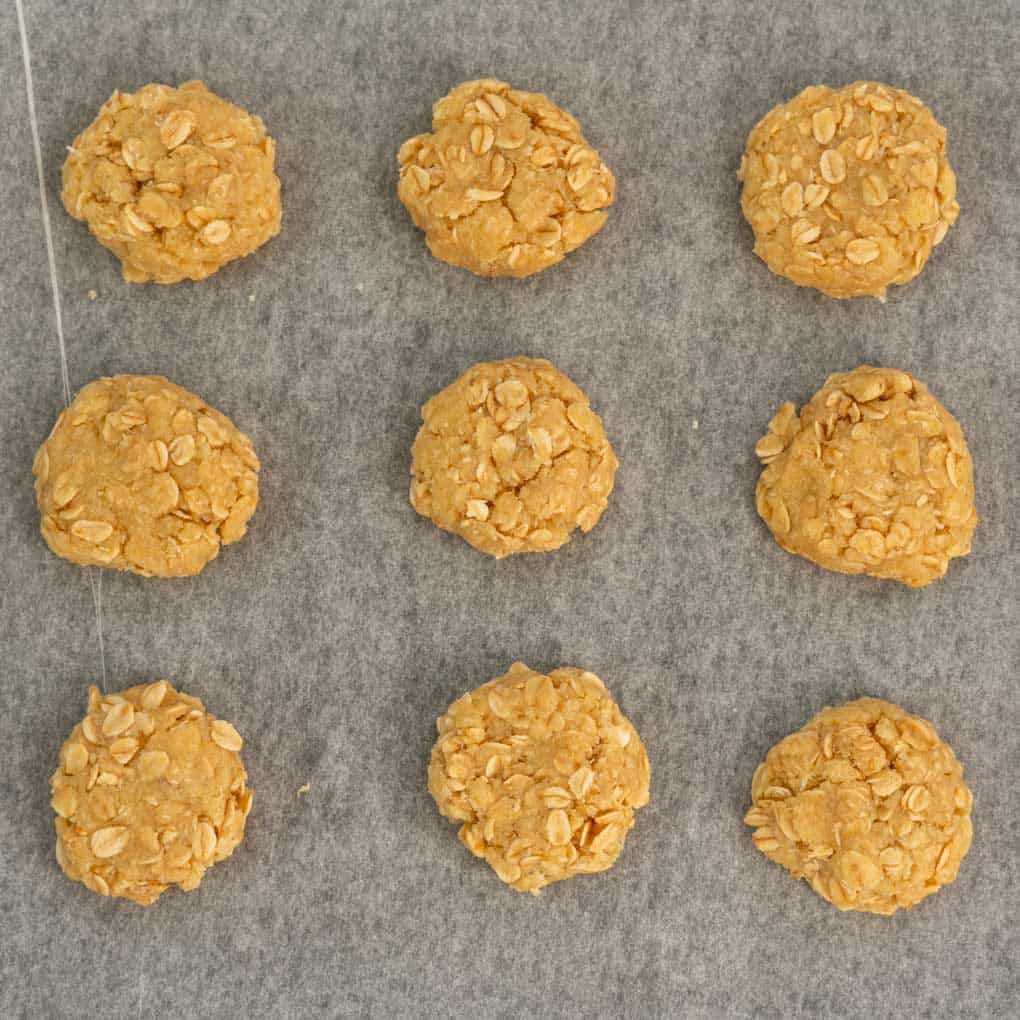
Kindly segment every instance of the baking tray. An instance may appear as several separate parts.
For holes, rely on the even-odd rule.
[[[3,189],[0,560],[3,569],[0,860],[0,1012],[9,1017],[430,1017],[1009,1016],[1018,1006],[1018,590],[1017,454],[1020,7],[1015,3],[458,3],[24,2],[70,388],[114,372],[162,373],[202,395],[252,435],[262,460],[262,500],[248,536],[192,580],[161,581],[104,571],[100,589],[107,689],[167,676],[241,729],[255,802],[244,845],[191,895],[171,891],[152,909],[97,897],[60,876],[46,781],[102,667],[91,575],[49,554],[38,534],[29,464],[62,404],[61,367],[16,8],[2,14]],[[754,511],[755,441],[782,400],[806,401],[828,374],[868,361],[916,373],[962,422],[976,465],[979,524],[972,553],[926,590],[827,573],[779,550]],[[551,886],[538,899],[513,893],[464,850],[424,789],[435,718],[454,697],[518,660],[543,669],[575,663],[601,675],[644,737],[652,764],[652,794],[612,871]],[[919,278],[887,299],[837,302],[774,277],[752,253],[735,174],[747,132],[767,109],[811,83],[841,84],[866,76],[919,94],[949,129],[948,154],[959,176],[960,220]],[[743,818],[754,768],[771,745],[823,706],[865,694],[883,695],[932,720],[962,761],[975,796],[975,841],[954,886],[892,918],[839,913],[754,850]],[[196,78],[262,117],[277,140],[284,204],[283,232],[257,254],[199,284],[127,286],[114,259],[59,207],[59,171],[67,146],[113,90]],[[588,391],[622,462],[609,509],[595,531],[551,555],[492,561],[416,516],[407,501],[409,451],[423,401],[475,361],[521,353],[549,358]],[[433,260],[395,195],[397,146],[429,126],[431,103],[459,81],[488,74],[546,93],[574,114],[618,178],[618,197],[604,232],[556,267],[524,282],[482,280]]]

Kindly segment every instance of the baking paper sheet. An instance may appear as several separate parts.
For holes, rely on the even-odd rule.
[[[0,14],[3,371],[0,375],[2,618],[0,744],[0,1013],[8,1017],[1005,1017],[1018,1007],[1018,593],[1017,452],[1020,5],[1013,3],[691,3],[167,2],[97,3],[26,0],[25,15],[72,390],[103,373],[162,373],[205,397],[252,436],[263,462],[261,503],[248,536],[192,580],[163,581],[104,571],[100,584],[107,689],[167,676],[240,729],[255,800],[244,845],[192,894],[169,893],[152,909],[100,898],[63,878],[55,862],[47,779],[102,667],[89,575],[49,554],[39,535],[29,465],[62,405],[61,370],[15,7]],[[754,511],[755,441],[782,400],[806,401],[829,373],[867,361],[916,373],[961,421],[975,460],[980,523],[972,554],[925,591],[824,572],[778,549]],[[435,717],[461,692],[502,672],[515,658],[544,669],[572,663],[599,673],[643,735],[652,763],[652,793],[614,870],[551,886],[538,900],[509,891],[460,845],[424,790]],[[748,130],[771,106],[812,83],[842,84],[867,76],[920,94],[947,127],[962,216],[917,281],[877,301],[836,302],[776,278],[752,254],[734,175]],[[754,768],[772,744],[823,706],[866,693],[887,697],[932,720],[963,762],[975,796],[975,841],[955,885],[894,918],[839,913],[754,850],[742,820]],[[256,255],[199,284],[127,286],[114,259],[59,207],[59,171],[67,146],[113,90],[194,78],[263,117],[276,139],[285,206],[282,234]],[[523,353],[549,358],[587,390],[622,461],[610,507],[597,529],[554,554],[493,562],[415,515],[406,501],[409,453],[421,403],[474,361]],[[399,142],[429,127],[431,103],[461,80],[488,74],[549,95],[573,113],[618,178],[618,197],[604,232],[560,265],[525,282],[481,280],[433,260],[394,194]]]

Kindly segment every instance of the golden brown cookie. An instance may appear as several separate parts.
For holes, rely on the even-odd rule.
[[[487,79],[463,83],[433,106],[433,131],[408,140],[400,147],[398,195],[425,236],[433,256],[482,276],[528,276],[556,263],[602,228],[614,195],[614,176],[582,136],[578,121],[541,94],[514,90],[502,81]]]
[[[833,374],[798,415],[793,403],[783,403],[754,449],[765,466],[756,488],[757,510],[781,546],[830,570],[893,579],[916,588],[942,577],[951,558],[968,554],[978,518],[974,506],[973,463],[958,422],[917,379],[899,370],[862,366],[850,372]]]
[[[50,779],[57,837],[56,858],[66,875],[102,895],[123,897],[144,905],[153,903],[171,884],[195,890],[209,867],[230,856],[241,841],[252,799],[240,754],[242,739],[230,723],[207,714],[201,701],[177,691],[165,680],[131,687],[117,694],[102,695],[94,685],[89,691],[87,716],[74,728],[60,751],[60,766]]]
[[[117,92],[103,105],[95,121],[76,138],[64,165],[62,199],[69,214],[87,223],[92,234],[121,260],[124,279],[131,282],[173,283],[186,278],[202,280],[228,262],[250,254],[280,231],[280,183],[274,171],[275,146],[261,120],[210,92],[201,81],[189,81],[176,88],[158,84],[146,85],[134,94]]]
[[[598,417],[590,408],[584,392],[546,360],[520,357],[476,364],[422,407],[423,423],[412,448],[410,499],[414,509],[444,529],[459,535],[476,548],[499,559],[512,553],[554,550],[568,541],[576,526],[588,533],[605,511],[618,463]]]
[[[955,175],[945,156],[946,131],[921,101],[902,90],[863,80],[835,90],[825,86],[810,87],[791,100],[772,109],[751,131],[738,175],[743,182],[742,209],[755,234],[755,252],[776,273],[800,285],[814,287],[833,297],[884,296],[887,286],[906,283],[918,274],[959,214]]]
[[[94,381],[81,390],[37,452],[33,468],[43,538],[57,555],[83,565],[100,565],[163,577],[196,574],[219,553],[220,546],[241,539],[258,502],[258,461],[250,441],[230,420],[192,393],[159,376],[119,375]]]
[[[836,708],[825,708],[798,731],[774,746],[753,775],[751,808],[744,821],[756,828],[752,841],[767,857],[785,867],[794,877],[807,879],[816,893],[840,909],[887,914],[910,907],[954,879],[971,842],[971,793],[962,777],[962,767],[949,746],[940,740],[931,724],[884,700],[863,698]]]
[[[616,861],[634,821],[634,811],[648,803],[650,774],[647,754],[638,734],[595,674],[568,666],[543,675],[518,662],[505,674],[460,697],[437,721],[439,735],[429,763],[428,786],[443,816],[460,823],[459,839],[477,856],[485,859],[501,880],[520,891],[538,893],[546,884],[578,874],[606,870]]]

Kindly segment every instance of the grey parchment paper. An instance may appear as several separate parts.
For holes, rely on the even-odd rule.
[[[103,666],[89,574],[50,555],[38,534],[29,464],[62,405],[60,361],[15,6],[0,14],[2,243],[0,780],[0,1013],[9,1018],[89,1017],[1015,1017],[1018,1003],[1020,766],[1017,468],[1020,5],[1014,2],[670,3],[191,2],[26,2],[25,16],[72,391],[102,373],[162,373],[203,395],[252,435],[263,462],[262,501],[248,536],[192,580],[161,581],[104,571],[101,598],[107,689],[167,676],[239,727],[256,800],[243,846],[192,894],[168,893],[151,909],[100,898],[63,878],[55,862],[47,777]],[[827,573],[779,550],[754,512],[755,440],[782,400],[805,401],[830,373],[868,361],[915,372],[961,420],[975,460],[980,521],[972,554],[926,591]],[[886,80],[923,96],[947,126],[962,215],[919,279],[887,300],[837,302],[773,277],[753,255],[734,175],[748,130],[767,109],[809,84],[864,78]],[[436,714],[464,690],[502,672],[516,658],[540,668],[579,664],[602,676],[643,735],[653,766],[652,796],[613,871],[552,886],[538,900],[511,892],[463,848],[424,790]],[[838,913],[755,851],[743,822],[753,770],[768,748],[822,706],[865,694],[885,696],[931,719],[960,756],[975,794],[975,842],[954,886],[894,918]],[[58,204],[64,150],[113,90],[196,78],[263,117],[278,142],[284,230],[258,254],[199,284],[127,286],[115,261]],[[406,501],[409,454],[421,403],[474,361],[523,353],[550,358],[589,392],[622,461],[610,507],[595,531],[554,554],[491,561],[415,515]],[[429,126],[431,103],[459,81],[486,74],[547,93],[575,114],[619,179],[618,199],[603,233],[560,265],[525,282],[485,281],[432,260],[394,193],[399,142]]]

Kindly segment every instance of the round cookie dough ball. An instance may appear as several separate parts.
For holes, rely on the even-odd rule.
[[[917,379],[902,371],[862,366],[850,372],[833,374],[798,415],[793,403],[783,403],[754,449],[765,466],[757,484],[756,507],[781,547],[831,570],[897,580],[911,587],[924,586],[945,574],[950,558],[968,554],[978,518],[974,506],[973,463],[958,422]]]
[[[584,392],[546,360],[520,357],[476,364],[422,407],[423,424],[412,447],[410,498],[413,508],[443,529],[459,535],[477,549],[498,558],[514,553],[554,550],[568,541],[575,527],[590,532],[605,510],[618,464],[599,417],[591,409]]]
[[[173,883],[188,891],[198,887],[208,867],[230,856],[241,841],[252,798],[240,754],[242,739],[231,724],[207,714],[201,701],[177,691],[163,680],[103,696],[94,685],[89,691],[87,716],[74,728],[60,751],[60,765],[50,780],[56,828],[56,858],[66,875],[102,895],[123,897],[144,905],[152,903]]]
[[[537,894],[546,884],[578,874],[609,869],[618,857],[637,810],[649,800],[649,763],[641,738],[595,674],[568,666],[543,675],[518,662],[505,674],[460,697],[437,722],[439,735],[429,763],[428,786],[443,816],[460,823],[459,839],[477,856],[485,859],[501,880],[518,890]]]
[[[35,455],[33,470],[43,538],[56,554],[78,564],[114,567],[149,576],[180,576],[198,573],[223,545],[241,539],[258,500],[258,461],[249,439],[225,416],[207,405],[201,398],[159,376],[118,375],[89,383],[60,415],[50,435]]]
[[[596,151],[585,141],[577,121],[542,94],[513,90],[504,82],[488,79],[463,83],[433,106],[433,132],[414,137],[400,146],[398,195],[425,236],[433,256],[482,276],[529,276],[559,261],[603,227],[614,195],[615,179]]]
[[[883,297],[888,286],[906,283],[918,274],[959,214],[955,175],[945,156],[946,131],[922,102],[904,91],[864,80],[835,90],[825,86],[811,87],[768,113],[751,131],[738,176],[743,182],[742,209],[755,234],[755,253],[777,274],[836,298],[866,295]]]
[[[962,768],[950,747],[940,740],[931,724],[884,700],[863,698],[836,708],[826,707],[798,731],[774,746],[753,775],[752,806],[744,821],[755,828],[753,840],[758,849],[798,878],[805,878],[816,892],[839,909],[887,914],[910,907],[954,879],[971,842],[971,793],[962,778]]]
[[[202,280],[230,261],[248,255],[279,232],[281,216],[280,183],[274,171],[275,145],[260,119],[211,93],[202,82],[192,81],[175,88],[159,84],[146,85],[134,94],[117,92],[103,105],[95,121],[75,139],[63,168],[62,204],[73,217],[85,221],[93,235],[121,260],[125,281],[172,283],[185,279]]]

